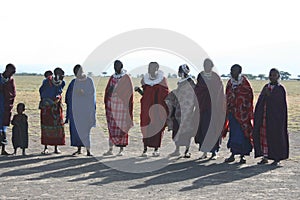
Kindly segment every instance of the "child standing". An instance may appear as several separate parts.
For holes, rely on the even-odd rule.
[[[22,155],[26,155],[25,153],[25,149],[28,148],[28,116],[23,113],[25,110],[25,104],[21,103],[20,102],[17,106],[17,114],[13,116],[13,118],[11,124],[13,125],[12,134],[12,140],[14,151],[13,155],[14,154],[15,156],[17,152],[17,148],[20,147],[22,150]]]

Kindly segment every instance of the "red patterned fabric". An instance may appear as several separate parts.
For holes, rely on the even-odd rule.
[[[268,156],[268,146],[267,142],[266,127],[266,104],[264,107],[263,119],[262,126],[260,128],[260,139],[261,149],[264,156]]]
[[[253,91],[251,86],[249,82],[245,76],[240,77],[242,78],[241,83],[235,87],[234,88],[230,79],[227,83],[226,90],[226,112],[228,117],[228,113],[232,113],[235,118],[239,123],[240,124],[246,138],[251,138],[253,128],[252,121],[254,117],[253,112]],[[227,117],[225,123],[222,134],[224,138],[225,137],[229,129]]]
[[[107,123],[109,131],[109,138],[112,143],[117,146],[128,146],[128,133],[129,129],[133,126],[133,88],[131,80],[127,74],[119,78],[111,76],[106,87],[104,100],[105,104],[106,114]],[[110,91],[110,88],[114,89]]]
[[[44,105],[41,109],[41,129],[42,134],[41,139],[41,144],[46,145],[65,145],[65,138],[63,116],[63,112],[62,107],[60,99],[58,103],[55,102],[51,105]]]

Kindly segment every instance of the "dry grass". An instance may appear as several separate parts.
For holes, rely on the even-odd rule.
[[[42,82],[43,78],[42,76],[15,76],[15,80],[17,91],[17,96],[15,101],[15,105],[20,102],[24,102],[27,108],[26,113],[29,117],[29,130],[30,134],[35,135],[40,135],[40,122],[38,106],[39,100],[39,94],[38,90]],[[299,132],[300,130],[300,97],[299,99],[300,91],[300,81],[282,81],[282,83],[286,88],[288,96],[288,116],[289,114],[288,128],[290,133]],[[104,90],[108,80],[108,78],[95,78],[94,80],[97,91],[97,116],[98,122],[106,133],[107,130],[106,123],[104,106],[103,102]],[[135,92],[134,99],[134,120],[135,124],[139,124],[140,104],[140,95]],[[268,81],[251,81],[254,90],[255,96],[255,103],[262,87]],[[176,86],[177,79],[169,79],[168,81],[170,89],[174,89]],[[134,86],[140,86],[140,79],[133,78]],[[64,90],[65,92],[72,77],[66,77],[66,86]],[[131,131],[136,132],[140,131],[138,126],[134,126]],[[15,109],[14,107],[13,113],[15,113]],[[226,84],[226,81],[223,82]]]

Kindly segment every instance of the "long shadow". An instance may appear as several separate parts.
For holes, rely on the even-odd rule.
[[[21,161],[20,159],[16,164],[15,162],[7,163],[13,166],[25,166],[20,168],[9,171],[1,174],[1,176],[22,176],[35,174],[40,173],[47,173],[53,171],[60,170],[71,167],[81,165],[87,163],[94,162],[97,160],[94,158],[76,158],[72,156],[64,155],[61,156],[49,157],[38,158]],[[51,160],[55,160],[56,159],[61,159],[58,161],[47,163],[37,165],[39,166],[28,167],[27,168],[25,164],[34,164],[37,162],[39,162]]]
[[[170,164],[159,170],[141,173],[134,173],[124,172],[108,167],[107,163],[105,164],[95,158],[92,158],[67,156],[61,155],[63,156],[47,156],[27,158],[26,160],[18,160],[7,163],[0,163],[1,166],[6,168],[10,166],[19,166],[18,168],[1,174],[1,176],[21,176],[39,174],[37,177],[26,179],[31,181],[51,178],[68,178],[68,182],[77,182],[101,179],[100,181],[89,183],[91,185],[103,185],[118,182],[124,182],[139,179],[143,179],[141,184],[129,187],[129,189],[136,189],[145,188],[154,185],[162,185],[171,183],[182,182],[189,180],[196,179],[192,185],[181,188],[179,191],[188,191],[204,187],[208,185],[217,185],[231,182],[251,177],[274,169],[277,167],[272,165],[262,166],[253,165],[251,166],[241,166],[237,164],[215,163],[206,163],[207,160],[200,161],[192,160]],[[139,158],[125,158],[122,162],[137,163],[142,160]],[[34,164],[37,162],[42,162],[45,161],[50,161],[50,162],[41,163],[37,166],[30,167],[26,167],[26,164]],[[122,160],[117,160],[108,161],[114,164],[119,164]],[[88,174],[87,176],[80,176],[83,174]]]
[[[61,155],[57,156],[45,155],[37,154],[33,154],[29,156],[14,156],[4,157],[4,159],[1,158],[0,167],[1,168],[8,168],[20,166],[25,166],[29,164],[33,164],[39,162],[43,162],[43,161],[60,159],[68,157],[70,157],[70,155]]]
[[[70,165],[66,168],[61,169],[56,171],[52,170],[53,172],[46,173],[38,177],[27,179],[30,180],[40,180],[50,178],[59,178],[74,177],[79,175],[88,173],[93,172],[101,173],[104,171],[110,170],[112,169],[103,164],[97,161],[92,159],[76,158],[77,159],[68,160],[69,164]],[[81,180],[85,180],[84,178]],[[71,168],[69,167],[74,166]]]
[[[202,188],[208,185],[218,185],[231,182],[237,181],[243,179],[249,178],[275,169],[279,167],[280,166],[267,165],[263,166],[253,165],[254,166],[249,166],[242,168],[237,169],[232,171],[233,170],[227,171],[223,171],[216,173],[214,173],[204,176],[204,174],[198,179],[193,182],[191,186],[188,186],[178,190],[183,192],[197,189]]]
[[[186,170],[190,168],[194,165],[198,165],[207,162],[207,161],[203,160],[205,161],[195,162],[194,160],[190,160],[184,162],[176,163],[168,165],[162,169],[150,172],[142,173],[135,173],[121,172],[116,170],[103,172],[101,173],[97,173],[92,174],[88,177],[85,177],[85,179],[104,177],[105,178],[98,182],[90,183],[93,185],[102,185],[114,182],[121,182],[128,181],[136,179],[140,179],[152,176],[168,173],[176,171]],[[136,161],[140,161],[139,160],[138,158],[130,158],[132,159],[136,159]],[[81,179],[76,179],[76,181],[79,180],[83,180]]]
[[[199,178],[195,181],[194,181],[192,186],[188,186],[179,190],[182,191],[186,191],[196,189],[210,185],[217,185],[231,182],[251,177],[268,171],[273,170],[278,167],[269,165],[267,166],[260,166],[254,165],[240,168],[239,164],[216,163],[207,165],[198,165],[195,163],[190,163],[188,167],[182,169],[177,171],[172,171],[168,173],[165,173],[145,181],[141,184],[134,186],[128,188],[131,189],[136,189],[145,188],[152,185],[162,185],[172,183],[185,181],[190,179],[194,179]]]

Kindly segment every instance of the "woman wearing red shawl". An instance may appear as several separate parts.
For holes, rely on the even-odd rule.
[[[114,63],[114,67],[115,73],[110,78],[106,87],[104,100],[106,112],[106,116],[109,132],[109,150],[103,155],[113,155],[113,145],[120,147],[119,156],[123,156],[123,148],[128,145],[128,134],[129,130],[133,125],[133,89],[132,82],[130,78],[123,69],[123,65],[121,61],[117,60]]]
[[[210,159],[216,159],[218,155],[216,155],[219,150],[221,141],[221,133],[222,127],[224,123],[224,118],[225,114],[223,105],[225,100],[223,85],[221,80],[218,74],[212,71],[214,65],[211,59],[208,58],[204,60],[204,70],[198,75],[197,82],[195,89],[195,94],[196,94],[199,107],[199,112],[197,112],[199,116],[199,123],[197,133],[195,137],[195,143],[199,145],[199,150],[204,152],[200,159],[204,159],[207,158],[207,152],[211,152],[212,154]]]
[[[280,75],[278,70],[273,68],[270,71],[269,75],[270,83],[266,84],[263,88],[261,92],[257,103],[255,108],[254,119],[254,125],[253,138],[255,154],[255,157],[263,156],[262,160],[257,164],[264,164],[268,163],[268,158],[275,161],[271,164],[278,165],[280,160],[287,159],[289,155],[289,145],[287,127],[287,113],[286,92],[284,87],[280,84],[278,82]]]
[[[40,105],[41,113],[40,111],[41,123],[41,142],[44,147],[42,154],[48,153],[48,145],[52,145],[55,147],[54,152],[58,154],[61,153],[57,146],[60,145],[65,145],[65,137],[64,126],[62,105],[61,101],[62,97],[62,91],[65,85],[65,81],[63,80],[64,76],[64,71],[60,68],[56,68],[54,71],[55,78],[50,75],[45,79],[43,81],[42,85],[39,90],[41,99]]]
[[[234,155],[240,155],[240,164],[246,163],[244,156],[249,155],[252,150],[251,138],[253,127],[251,121],[253,118],[253,91],[249,82],[246,77],[241,75],[242,69],[240,65],[236,64],[231,67],[231,78],[228,82],[226,88],[226,98],[227,102],[226,111],[226,118],[225,125],[223,131],[223,137],[225,137],[229,129],[230,132],[227,147],[230,148],[232,154],[229,158],[225,159],[225,162],[232,162],[235,160]]]
[[[160,147],[163,133],[166,125],[167,113],[167,106],[165,100],[169,92],[166,78],[164,76],[162,71],[158,70],[159,66],[157,62],[149,62],[148,72],[144,76],[141,82],[143,90],[138,87],[134,89],[143,95],[141,99],[141,106],[140,123],[141,129],[143,136],[144,150],[142,156],[145,157],[147,156],[147,147],[153,147],[154,149],[153,156],[160,156],[158,149]]]
[[[9,126],[11,118],[11,112],[16,94],[15,86],[13,76],[14,73],[15,75],[16,70],[15,66],[12,64],[7,64],[6,67],[5,71],[1,74],[0,75],[0,140],[2,148],[1,155],[9,155],[5,150],[5,145],[7,145],[6,131],[8,126]]]

